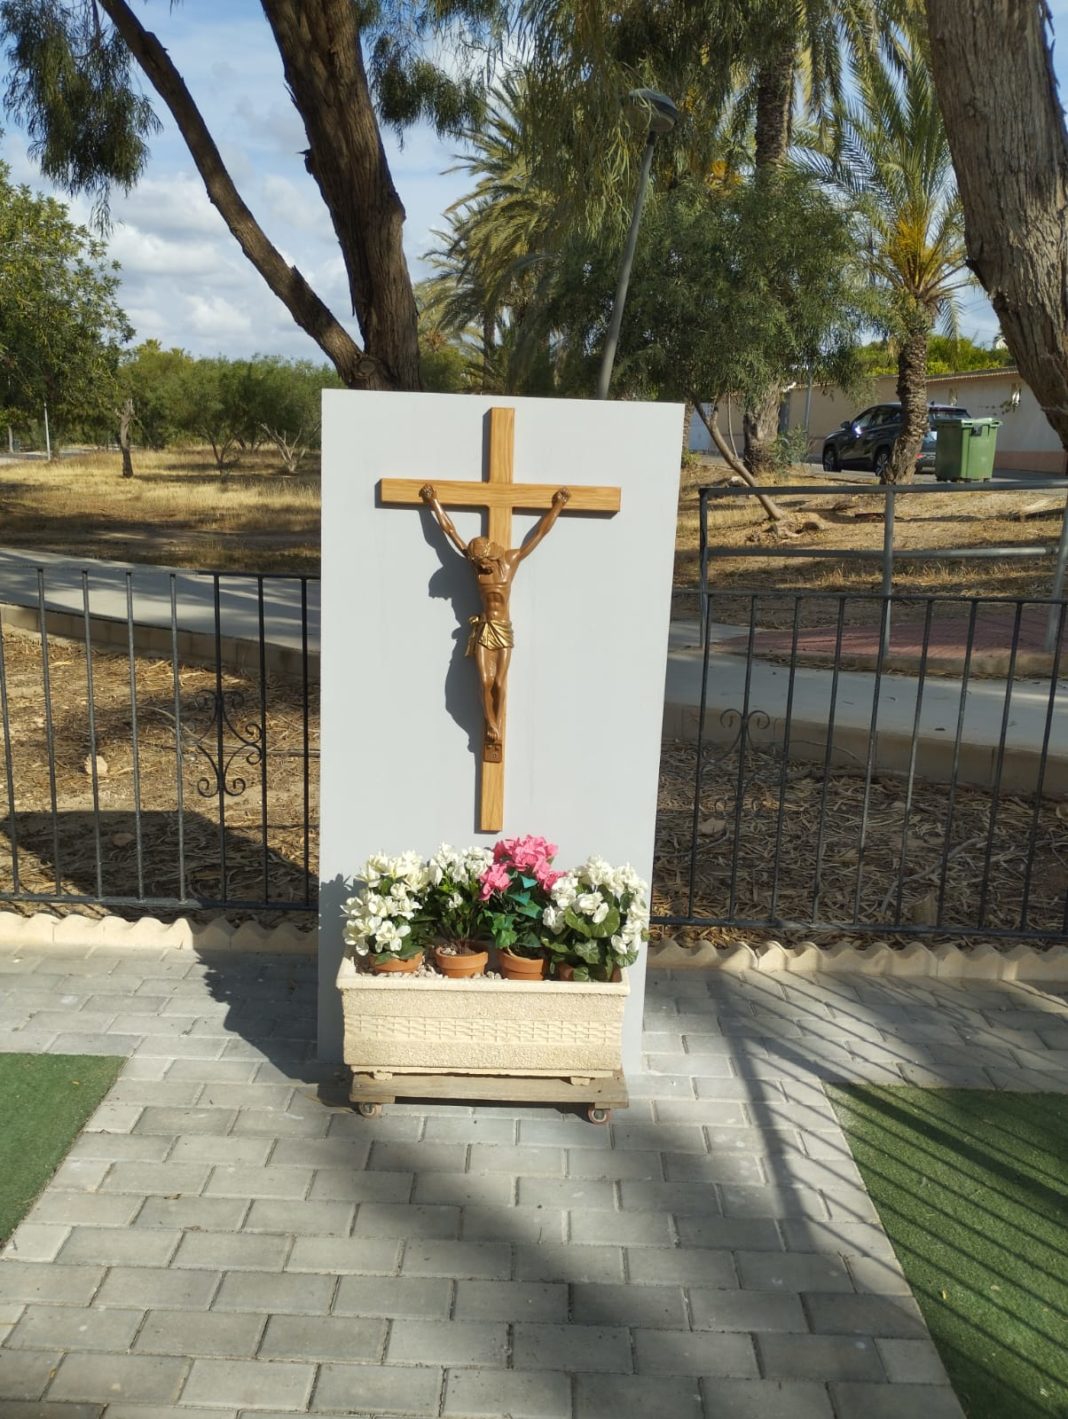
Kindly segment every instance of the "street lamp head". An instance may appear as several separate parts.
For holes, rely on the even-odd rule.
[[[632,102],[642,107],[648,115],[648,126],[650,134],[658,136],[665,134],[673,128],[679,117],[679,111],[675,103],[666,95],[661,92],[648,88],[638,88],[630,91],[627,97]]]

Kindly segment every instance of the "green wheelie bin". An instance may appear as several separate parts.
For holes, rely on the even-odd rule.
[[[992,478],[994,468],[997,434],[1001,421],[992,418],[938,419],[934,425],[937,435],[935,466],[936,478],[941,481],[986,481]]]

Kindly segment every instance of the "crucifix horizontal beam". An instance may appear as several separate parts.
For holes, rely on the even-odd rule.
[[[509,610],[510,588],[519,563],[542,539],[561,512],[616,513],[620,507],[619,487],[550,483],[514,483],[514,409],[499,407],[488,410],[487,478],[483,481],[382,478],[377,489],[382,506],[430,506],[449,539],[474,564],[484,611],[474,619],[467,652],[475,658],[482,684],[486,730],[481,758],[479,825],[483,832],[497,832],[503,827],[504,799],[505,687],[512,646],[512,629]],[[464,544],[444,508],[482,509],[486,514],[487,536]],[[512,515],[516,510],[544,512],[545,516],[524,547],[512,548]]]

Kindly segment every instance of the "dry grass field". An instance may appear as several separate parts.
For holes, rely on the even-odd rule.
[[[134,453],[135,478],[123,480],[118,453],[88,453],[53,461],[0,462],[0,545],[136,562],[160,563],[209,570],[317,573],[319,561],[320,492],[317,456],[309,459],[300,477],[286,477],[269,449],[247,454],[230,474],[220,479],[208,449],[194,448]]]

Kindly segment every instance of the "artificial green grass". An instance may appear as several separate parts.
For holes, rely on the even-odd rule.
[[[35,1200],[68,1151],[82,1126],[109,1090],[125,1060],[119,1058],[87,1056],[0,1054],[0,1243],[4,1242]]]
[[[920,1088],[840,1086],[828,1090],[863,1178],[912,1288],[968,1419],[1068,1419],[1068,1099],[1065,1095]]]

